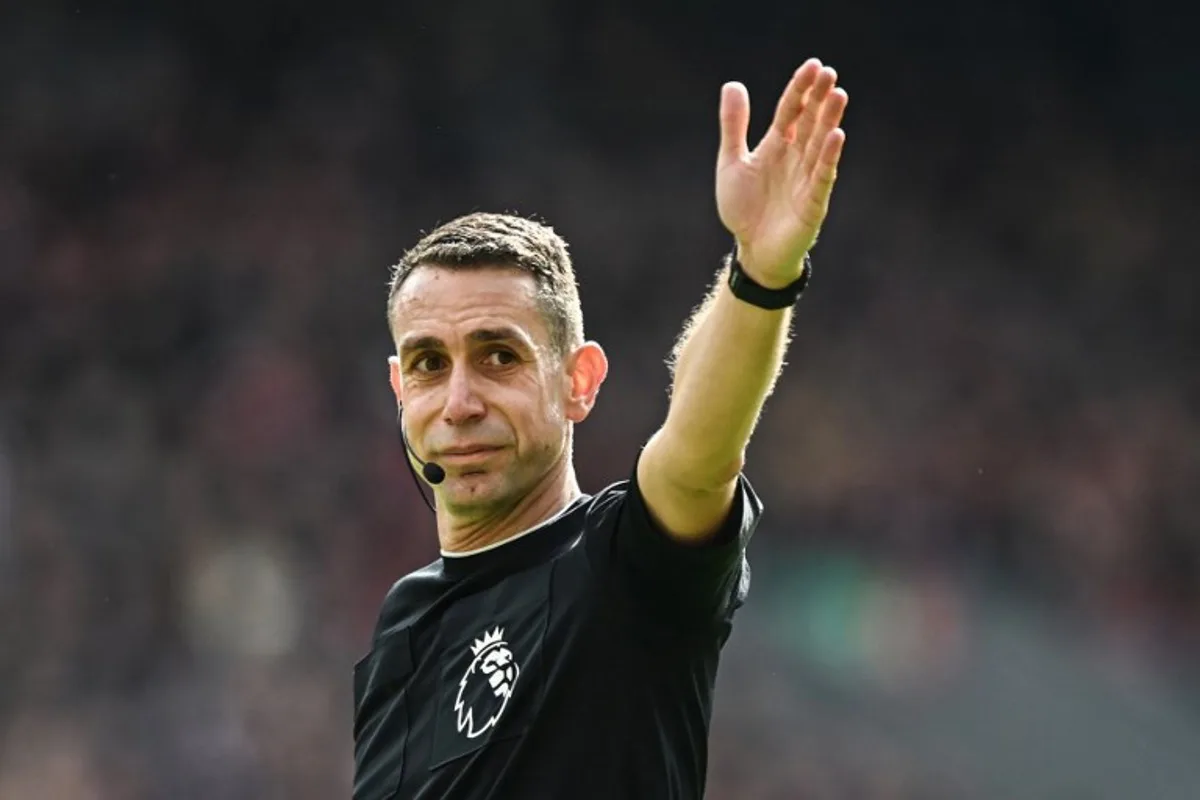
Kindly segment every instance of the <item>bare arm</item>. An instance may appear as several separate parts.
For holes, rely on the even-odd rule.
[[[789,336],[792,309],[765,310],[740,300],[728,288],[727,271],[722,271],[708,297],[685,327],[675,352],[672,394],[666,421],[648,442],[638,463],[638,482],[650,513],[667,533],[683,541],[701,541],[715,532],[727,515],[744,462],[744,453],[764,404],[779,374]],[[738,241],[739,260],[754,281],[774,289],[796,281],[826,215],[844,140],[839,124],[847,102],[845,91],[834,88],[836,73],[813,59],[797,70],[779,102],[772,127],[753,153],[745,147],[750,105],[743,86],[730,83],[723,88],[721,107],[722,143],[717,165],[717,202],[721,219]]]

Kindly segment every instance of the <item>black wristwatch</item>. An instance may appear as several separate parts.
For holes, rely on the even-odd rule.
[[[770,289],[754,281],[744,270],[738,261],[736,247],[727,257],[729,268],[729,287],[733,294],[743,301],[767,310],[778,310],[794,305],[799,299],[807,285],[812,271],[811,259],[806,252],[800,276],[789,285],[778,289]]]

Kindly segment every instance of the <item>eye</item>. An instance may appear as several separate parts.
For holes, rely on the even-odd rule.
[[[445,360],[441,355],[435,354],[426,354],[415,359],[412,366],[415,371],[419,373],[429,373],[436,372],[445,367]]]
[[[489,366],[498,367],[502,367],[511,366],[517,363],[519,359],[516,354],[509,350],[503,349],[496,349],[487,354],[486,361]]]

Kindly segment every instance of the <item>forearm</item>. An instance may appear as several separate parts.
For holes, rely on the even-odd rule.
[[[769,312],[736,298],[728,287],[728,268],[722,271],[712,291],[685,327],[673,355],[673,384],[667,417],[661,433],[683,457],[674,459],[679,483],[698,490],[719,487],[736,477],[744,462],[744,453],[765,402],[774,387],[782,365],[790,334],[791,308]]]

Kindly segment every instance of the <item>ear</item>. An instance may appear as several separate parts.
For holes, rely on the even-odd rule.
[[[607,375],[608,363],[606,355],[598,343],[588,341],[572,354],[567,363],[568,392],[565,411],[567,419],[574,423],[583,422],[590,413],[595,403],[598,392]]]
[[[390,383],[396,399],[398,409],[402,408],[403,404],[403,387],[401,377],[401,366],[399,358],[394,355],[388,358]]]

